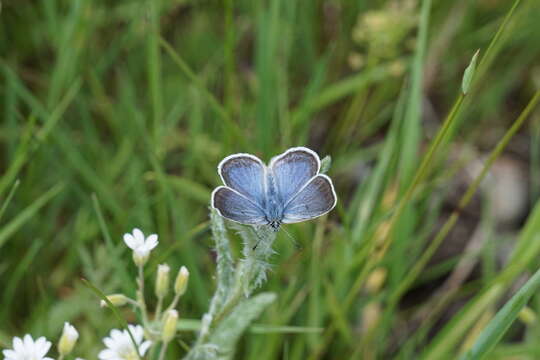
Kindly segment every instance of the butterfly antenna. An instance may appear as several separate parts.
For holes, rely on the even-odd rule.
[[[302,247],[296,239],[283,227],[281,228],[284,232],[291,240],[297,251],[298,250],[302,250]]]

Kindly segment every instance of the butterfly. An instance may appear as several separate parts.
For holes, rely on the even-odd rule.
[[[241,153],[228,156],[221,161],[218,166],[218,173],[225,186],[216,187],[211,196],[211,205],[221,216],[238,223],[249,225],[268,225],[277,232],[282,224],[296,223],[312,219],[331,211],[337,203],[337,197],[331,179],[323,174],[319,174],[321,162],[317,153],[305,147],[294,147],[277,156],[273,157],[267,167],[257,156]]]

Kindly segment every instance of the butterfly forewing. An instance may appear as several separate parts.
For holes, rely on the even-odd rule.
[[[273,158],[270,163],[269,167],[279,194],[284,205],[287,202],[312,178],[318,173],[320,166],[320,161],[318,155],[311,150],[303,147],[298,147],[290,149],[284,153]]]
[[[232,189],[221,185],[220,187],[216,188],[212,194],[212,206],[219,211],[220,215],[226,218],[243,224],[260,225],[267,223],[264,212],[256,203]]]
[[[337,201],[337,198],[330,178],[325,175],[319,174],[311,179],[289,202],[285,204],[283,223],[293,223],[308,220],[322,215],[333,209]]]
[[[225,185],[245,196],[261,207],[265,194],[265,178],[266,174],[265,165],[255,156],[247,154],[236,154],[226,158],[219,164],[218,171]]]

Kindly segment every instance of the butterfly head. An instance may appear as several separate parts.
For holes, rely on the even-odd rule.
[[[281,221],[279,220],[271,220],[273,221],[269,221],[268,224],[273,230],[275,232],[279,231],[281,223]]]

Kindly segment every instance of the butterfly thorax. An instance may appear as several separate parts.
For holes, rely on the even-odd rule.
[[[277,190],[273,177],[269,173],[267,181],[265,208],[265,214],[267,223],[276,231],[278,231],[284,216],[284,207],[280,197]]]

